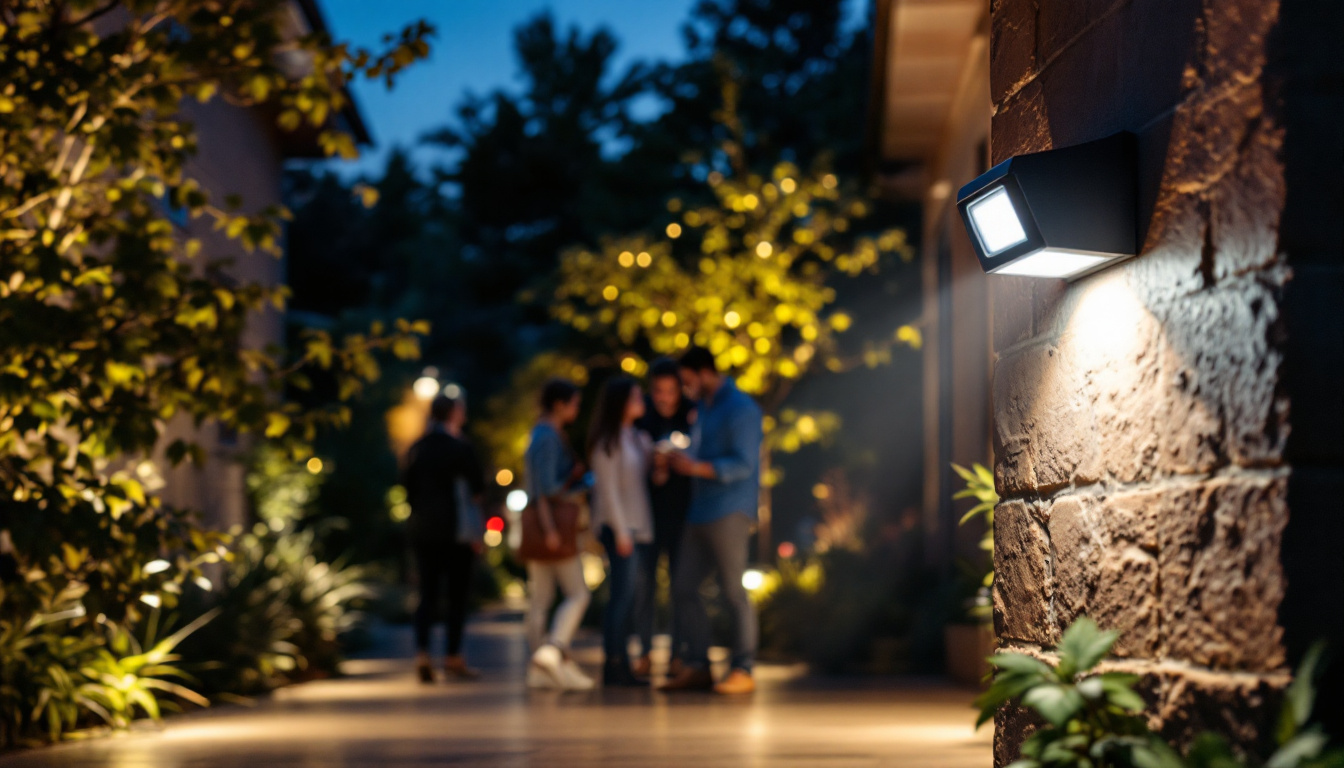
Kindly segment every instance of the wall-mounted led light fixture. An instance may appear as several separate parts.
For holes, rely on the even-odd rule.
[[[1137,192],[1134,134],[1122,133],[1084,144],[1016,157],[1004,161],[960,189],[957,206],[986,273],[1075,280],[1137,253]]]

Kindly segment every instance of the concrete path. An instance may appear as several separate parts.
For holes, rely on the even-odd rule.
[[[469,631],[467,655],[486,672],[481,681],[424,686],[415,682],[405,658],[348,662],[348,678],[311,683],[283,690],[251,707],[225,707],[171,719],[161,728],[1,757],[0,768],[198,768],[482,766],[518,767],[619,766],[716,768],[720,766],[887,766],[894,768],[989,768],[991,728],[973,732],[972,692],[935,683],[869,678],[808,678],[795,668],[764,666],[759,671],[760,690],[751,698],[728,699],[698,692],[667,695],[639,689],[568,693],[526,690],[522,684],[524,647],[518,622],[487,620],[474,623]],[[408,641],[399,633],[396,646]]]

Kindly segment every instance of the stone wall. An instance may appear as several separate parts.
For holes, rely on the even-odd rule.
[[[1129,130],[1139,134],[1142,252],[1138,258],[1073,284],[1003,277],[993,282],[996,363],[993,383],[996,477],[1003,500],[996,513],[996,629],[1005,647],[1047,654],[1064,627],[1083,613],[1123,633],[1111,665],[1143,674],[1155,724],[1177,742],[1203,729],[1218,729],[1249,748],[1268,747],[1278,698],[1292,665],[1313,639],[1329,638],[1344,656],[1344,209],[1344,59],[1338,52],[1344,21],[1338,0],[993,0],[991,7],[992,152],[994,161]],[[1020,713],[1005,713],[997,722],[996,762],[1009,762],[1030,726]],[[1339,663],[1322,712],[1341,736]]]

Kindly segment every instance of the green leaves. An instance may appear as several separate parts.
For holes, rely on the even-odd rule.
[[[108,648],[109,657],[90,661],[90,648],[112,642],[94,616],[120,626],[135,626],[153,604],[171,608],[208,559],[221,560],[224,536],[209,531],[156,495],[163,482],[156,463],[135,457],[164,456],[170,464],[207,455],[194,433],[161,446],[165,424],[249,434],[297,446],[349,418],[338,404],[306,411],[281,401],[291,384],[318,367],[349,397],[379,374],[379,355],[416,356],[418,326],[316,344],[294,350],[249,348],[258,311],[284,307],[287,291],[233,266],[249,250],[279,255],[286,209],[224,197],[192,177],[189,161],[199,150],[195,128],[184,109],[225,96],[230,110],[265,105],[248,113],[313,125],[329,151],[352,156],[357,149],[332,118],[348,105],[347,88],[354,77],[385,79],[425,55],[432,27],[412,24],[380,51],[352,51],[322,35],[288,35],[291,4],[278,0],[232,3],[115,1],[106,6],[113,28],[83,22],[104,3],[12,0],[0,25],[0,162],[6,181],[0,188],[0,453],[5,465],[6,526],[19,546],[20,583],[5,587],[0,614],[0,749],[45,732],[52,738],[97,716],[120,726],[139,713],[157,717],[165,700],[192,696],[172,665]],[[82,585],[81,609],[51,602],[72,584]],[[144,564],[170,558],[175,568],[146,574]],[[204,221],[215,224],[216,237],[190,238]],[[122,683],[135,665],[142,682]]]
[[[1011,765],[1020,768],[1246,768],[1262,765],[1266,768],[1344,768],[1344,751],[1328,751],[1328,740],[1319,729],[1306,726],[1314,696],[1312,680],[1322,654],[1318,646],[1307,654],[1286,694],[1279,729],[1280,748],[1264,762],[1242,755],[1217,734],[1206,733],[1198,735],[1183,755],[1150,731],[1142,714],[1146,702],[1133,690],[1140,677],[1116,672],[1092,674],[1096,665],[1109,653],[1119,634],[1102,631],[1090,618],[1082,617],[1066,630],[1057,648],[1058,662],[1054,668],[1025,654],[1002,653],[989,658],[997,671],[989,689],[975,702],[981,711],[976,727],[992,718],[999,709],[1015,701],[1037,714],[1047,725],[1035,731],[1022,745],[1022,759]]]
[[[1078,675],[1087,673],[1102,659],[1108,654],[1118,639],[1119,633],[1115,631],[1103,632],[1091,618],[1084,616],[1075,621],[1064,633],[1058,646],[1059,662],[1055,672],[1061,681],[1070,682]]]

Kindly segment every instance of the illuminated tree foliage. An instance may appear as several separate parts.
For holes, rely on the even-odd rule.
[[[67,634],[94,621],[135,623],[148,605],[171,605],[187,580],[202,580],[201,563],[220,559],[219,537],[203,532],[183,513],[165,508],[143,480],[156,472],[148,460],[170,420],[181,419],[286,443],[293,457],[302,457],[317,428],[347,419],[343,405],[306,411],[280,397],[286,387],[305,387],[317,371],[347,400],[379,374],[375,353],[382,349],[413,358],[423,327],[404,322],[340,340],[312,331],[295,350],[245,348],[243,330],[256,314],[284,307],[285,287],[240,281],[228,268],[239,255],[257,250],[278,254],[283,210],[244,211],[241,201],[215,201],[187,171],[198,142],[184,102],[221,100],[272,115],[282,131],[308,131],[328,154],[354,155],[352,137],[332,128],[332,117],[347,104],[346,85],[356,77],[390,79],[426,52],[431,29],[421,23],[407,28],[382,52],[349,49],[317,34],[288,33],[291,4],[280,0],[15,0],[0,5],[0,496],[0,527],[14,542],[11,564],[21,577],[4,588],[0,625],[22,627],[34,611],[65,610]],[[176,233],[169,211],[212,222],[226,247],[212,246]],[[201,460],[201,448],[186,439],[165,447],[169,461]],[[10,693],[23,700],[21,684],[7,678]],[[148,569],[143,564],[164,557],[171,567]],[[0,735],[12,740],[22,723]]]
[[[784,407],[797,381],[820,371],[839,372],[857,365],[877,366],[888,362],[894,344],[919,345],[918,329],[903,325],[884,336],[850,344],[840,342],[855,320],[837,304],[836,282],[846,279],[864,279],[878,272],[886,259],[911,257],[904,234],[898,230],[855,236],[856,224],[869,213],[869,203],[843,191],[836,176],[826,172],[806,173],[784,162],[767,178],[752,174],[724,178],[718,171],[708,177],[715,205],[684,208],[679,199],[668,201],[669,216],[662,237],[633,236],[608,240],[600,250],[575,249],[562,256],[555,316],[575,329],[605,340],[627,373],[643,373],[650,355],[672,355],[694,343],[706,347],[715,355],[719,368],[734,375],[740,388],[757,398],[765,410],[766,450],[792,452],[835,431],[839,417],[828,411],[802,411]]]

